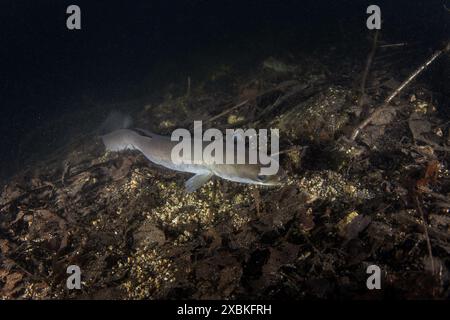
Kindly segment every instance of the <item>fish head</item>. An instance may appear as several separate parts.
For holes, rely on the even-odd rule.
[[[251,184],[266,185],[272,186],[281,185],[284,183],[287,177],[285,172],[280,166],[276,174],[267,175],[261,173],[261,165],[257,164],[223,164],[221,165],[216,165],[213,171],[218,176],[225,179],[232,181]]]
[[[256,184],[274,186],[281,185],[285,183],[287,179],[287,176],[284,170],[280,168],[277,174],[270,175],[258,174],[256,177],[255,182]]]

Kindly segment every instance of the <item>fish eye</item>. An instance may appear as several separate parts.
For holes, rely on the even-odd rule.
[[[257,179],[260,181],[265,181],[266,180],[268,176],[266,175],[261,175],[261,174],[257,176]]]

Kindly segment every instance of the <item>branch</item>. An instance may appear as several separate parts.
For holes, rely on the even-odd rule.
[[[414,71],[403,83],[386,98],[383,104],[379,107],[368,117],[357,126],[353,131],[351,135],[350,139],[354,141],[362,130],[376,117],[387,108],[392,100],[420,74],[426,69],[439,57],[444,53],[450,52],[450,43],[449,41],[445,48],[437,51],[423,64]]]
[[[361,83],[360,90],[360,97],[358,102],[358,106],[361,108],[364,104],[365,90],[367,79],[375,52],[376,51],[379,33],[379,30],[377,29],[374,36],[373,41],[372,48],[367,58],[366,64]]]

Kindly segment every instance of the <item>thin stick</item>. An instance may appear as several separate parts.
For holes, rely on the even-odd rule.
[[[278,86],[278,87],[270,89],[261,93],[251,99],[248,99],[236,105],[209,119],[204,122],[204,123],[208,123],[213,121],[223,116],[240,107],[244,105],[250,101],[251,100],[255,100],[258,98],[263,96],[264,95],[274,91],[279,90],[283,87],[282,86]],[[262,111],[265,112],[265,110]],[[260,114],[259,118],[261,116]]]
[[[418,68],[393,92],[386,98],[383,104],[379,107],[368,117],[357,126],[352,133],[350,139],[354,141],[361,131],[376,117],[389,106],[389,103],[407,86],[420,74],[427,68],[440,56],[444,53],[450,51],[450,41],[445,48],[437,51],[423,64]]]
[[[424,234],[426,239],[427,247],[428,252],[431,264],[432,272],[434,276],[435,273],[435,269],[434,258],[432,253],[432,249],[431,242],[428,231],[428,227],[426,222],[424,213],[420,205],[417,195],[416,196],[415,194],[414,199],[417,209],[419,212],[421,216],[422,221],[424,228]]]
[[[379,30],[377,29],[374,35],[373,41],[372,48],[367,58],[367,59],[362,79],[360,89],[360,97],[358,102],[358,106],[361,108],[364,102],[365,92],[366,85],[367,79],[373,59],[377,46],[378,38],[379,34]]]
[[[406,43],[404,43],[388,44],[379,46],[379,48],[386,48],[399,47],[406,46],[409,44],[405,42]]]
[[[187,81],[187,89],[186,96],[189,97],[190,97],[191,89],[191,78],[192,77],[188,76]]]
[[[205,121],[204,120],[204,124],[211,122],[227,114],[240,107],[244,105],[249,101],[247,100],[244,101],[232,107],[209,119]]]
[[[283,150],[273,154],[271,154],[271,156],[280,155],[288,153],[292,151],[302,151],[304,147],[298,146],[294,146],[292,147],[291,147],[287,149]]]

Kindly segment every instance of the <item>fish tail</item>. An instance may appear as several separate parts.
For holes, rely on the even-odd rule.
[[[101,136],[103,142],[107,151],[120,151],[130,149],[132,150],[137,149],[136,136],[137,136],[135,132],[131,130],[127,129],[119,129],[105,135]]]
[[[121,129],[125,129],[131,127],[133,123],[133,121],[130,115],[125,114],[119,111],[112,111],[104,121],[100,127],[99,129],[99,133],[100,135],[104,135],[113,131]]]

